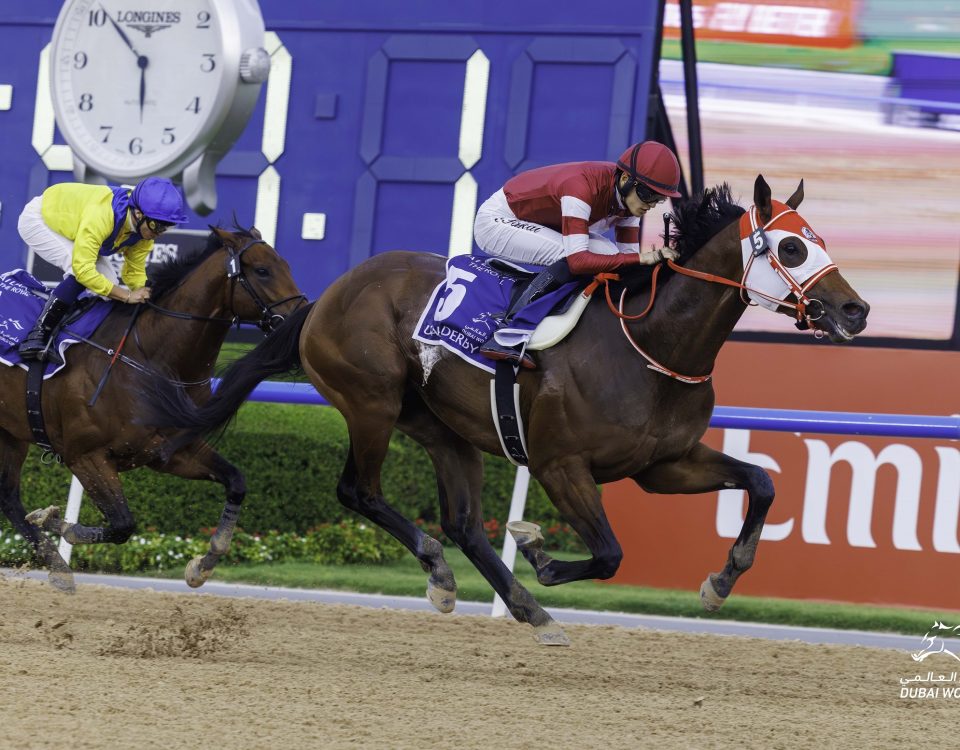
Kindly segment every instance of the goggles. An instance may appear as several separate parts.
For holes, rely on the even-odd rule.
[[[666,196],[653,190],[640,181],[634,182],[634,187],[637,197],[643,202],[649,205],[656,205],[666,200]]]
[[[145,217],[144,222],[147,228],[153,233],[159,235],[166,231],[175,224],[171,222],[166,222]]]

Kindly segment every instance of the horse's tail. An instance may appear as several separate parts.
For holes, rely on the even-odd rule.
[[[223,431],[256,386],[268,376],[294,372],[300,369],[299,337],[307,316],[312,309],[313,302],[299,308],[288,317],[259,344],[242,357],[231,364],[222,375],[221,383],[208,401],[199,406],[189,397],[183,388],[172,385],[169,381],[155,381],[152,388],[144,396],[147,423],[159,427],[173,427],[185,430],[188,438]],[[189,439],[179,439],[177,445],[184,445]]]

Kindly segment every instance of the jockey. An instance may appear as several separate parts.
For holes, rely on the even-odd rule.
[[[172,182],[166,178],[148,177],[132,188],[74,183],[62,183],[51,186],[28,203],[19,217],[18,228],[21,237],[38,256],[64,271],[64,279],[51,293],[33,328],[18,348],[21,359],[44,359],[49,336],[85,288],[97,294],[125,303],[138,304],[149,300],[150,290],[146,286],[146,260],[155,238],[172,226],[187,221],[182,196]],[[125,287],[121,286],[106,257],[119,252],[124,260],[121,277]],[[56,352],[47,352],[52,359],[60,359]]]
[[[572,275],[590,275],[636,264],[652,265],[677,255],[670,247],[640,253],[639,221],[649,210],[668,197],[679,198],[680,166],[674,153],[666,146],[651,140],[628,147],[617,162],[580,162],[559,164],[530,170],[514,176],[479,208],[474,225],[475,241],[484,253],[523,263],[546,266],[506,313],[505,320],[542,294],[570,280]],[[531,356],[514,348],[503,346],[490,337],[479,349],[484,356],[496,360],[506,359],[532,370],[536,366]],[[613,227],[615,231],[615,243],[600,234]]]

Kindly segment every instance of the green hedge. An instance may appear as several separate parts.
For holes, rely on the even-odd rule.
[[[335,490],[347,450],[347,431],[341,415],[333,408],[279,404],[249,403],[243,406],[235,423],[218,444],[218,450],[244,472],[249,490],[238,524],[247,532],[301,532],[325,524],[359,517],[339,504]],[[142,469],[122,474],[126,496],[142,530],[191,535],[217,524],[224,497],[222,486],[211,482],[190,481]],[[440,518],[434,471],[426,452],[411,440],[396,433],[383,472],[383,488],[388,501],[408,518],[434,523]],[[71,475],[63,467],[42,465],[34,448],[24,465],[22,495],[27,510],[52,504],[65,505]],[[484,518],[506,521],[513,487],[515,469],[507,460],[485,456]],[[525,517],[548,526],[559,523],[558,514],[537,482],[531,481]],[[86,496],[80,517],[83,523],[101,525],[99,516]]]

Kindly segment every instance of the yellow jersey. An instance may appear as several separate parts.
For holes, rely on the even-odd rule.
[[[100,273],[96,267],[102,246],[114,231],[113,189],[107,186],[78,183],[60,183],[47,188],[42,195],[41,216],[49,228],[74,242],[72,258],[72,270],[78,282],[95,293],[106,296],[113,286],[112,282]],[[122,254],[124,261],[120,279],[133,291],[146,285],[146,260],[153,245],[153,240],[140,240],[126,246],[120,247],[134,235],[129,210],[113,243],[113,250]]]

